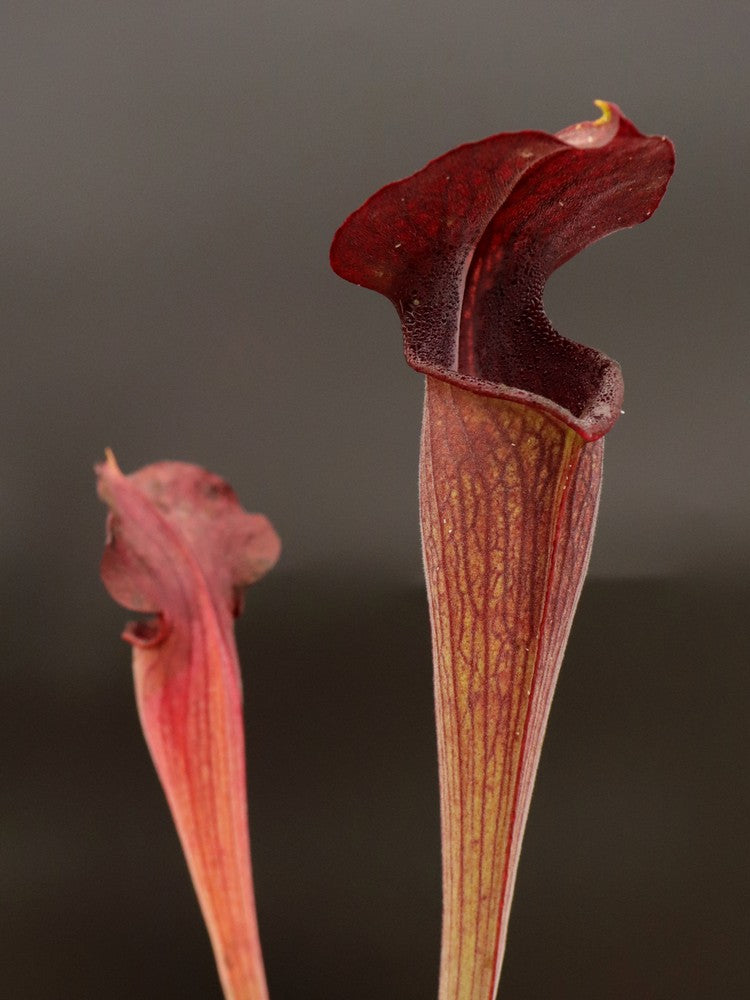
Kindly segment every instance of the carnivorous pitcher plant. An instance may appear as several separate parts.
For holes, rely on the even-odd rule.
[[[332,268],[344,279],[385,294],[399,311],[407,363],[427,377],[420,459],[420,515],[432,634],[441,802],[444,900],[439,1000],[492,1000],[497,992],[520,848],[553,692],[588,560],[600,492],[604,437],[621,413],[622,381],[619,366],[601,353],[565,338],[553,329],[543,310],[542,293],[548,276],[573,255],[610,232],[645,221],[658,206],[673,169],[673,149],[667,138],[643,136],[612,103],[598,102],[600,119],[573,125],[555,135],[532,131],[502,134],[460,147],[436,159],[414,175],[381,189],[347,219],[335,236],[331,251]]]
[[[111,452],[97,468],[99,496],[110,508],[107,524],[107,543],[101,567],[102,578],[112,597],[128,609],[153,616],[127,625],[123,637],[132,645],[136,696],[143,731],[172,813],[211,940],[226,1000],[264,1000],[268,997],[258,935],[249,852],[241,680],[232,622],[242,607],[242,589],[257,580],[278,560],[280,540],[265,516],[245,513],[228,483],[198,467],[176,462],[162,462],[123,476]]]

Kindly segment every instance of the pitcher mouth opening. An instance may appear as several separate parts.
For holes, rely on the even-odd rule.
[[[578,123],[555,135],[531,131],[501,134],[451,150],[409,177],[382,188],[349,217],[336,234],[331,250],[331,265],[343,278],[385,294],[394,304],[401,319],[406,360],[415,369],[482,395],[513,399],[542,409],[590,441],[607,433],[621,413],[623,391],[620,367],[604,354],[558,334],[543,311],[542,294],[549,276],[575,254],[609,233],[644,222],[659,205],[675,163],[671,143],[662,136],[643,136],[610,102],[597,102],[602,114],[598,121]]]

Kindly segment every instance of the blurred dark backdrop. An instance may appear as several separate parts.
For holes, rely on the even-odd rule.
[[[460,142],[519,127],[553,130],[596,113],[592,98],[615,100],[643,131],[668,133],[678,145],[678,170],[663,205],[650,223],[594,246],[553,277],[545,300],[559,330],[618,358],[626,375],[626,413],[608,439],[604,493],[592,563],[553,712],[518,882],[503,984],[503,1000],[575,997],[710,1000],[749,995],[747,724],[748,488],[748,130],[742,105],[748,87],[747,4],[542,2],[296,2],[32,3],[0,9],[0,103],[3,126],[0,245],[2,476],[0,480],[1,621],[0,878],[2,993],[20,1000],[219,997],[211,958],[171,825],[138,730],[126,650],[117,637],[125,615],[107,598],[96,577],[105,515],[94,494],[91,465],[110,444],[126,471],[163,457],[196,461],[228,477],[247,506],[269,515],[285,542],[281,565],[250,595],[239,638],[246,675],[252,832],[261,928],[274,1000],[425,1000],[435,994],[439,916],[439,850],[429,644],[416,515],[416,468],[422,385],[402,361],[397,317],[387,302],[337,280],[327,268],[327,248],[336,225],[372,191]]]
[[[719,580],[593,580],[585,586],[556,697],[522,855],[502,987],[506,1000],[633,1000],[701,1000],[742,997],[748,992],[748,844],[746,634],[739,627],[750,601],[750,587]],[[435,996],[439,937],[439,836],[428,625],[423,591],[366,578],[292,577],[279,572],[253,590],[238,635],[247,678],[246,695],[251,820],[258,909],[272,996],[278,1000],[426,1000]],[[118,612],[102,611],[112,634],[71,619],[67,639],[47,654],[58,679],[45,682],[24,628],[11,641],[18,678],[4,705],[3,936],[5,995],[32,1000],[220,998],[212,957],[170,819],[138,728],[124,648],[113,651]],[[70,667],[91,673],[91,684],[75,684]],[[34,594],[15,593],[19,617]]]

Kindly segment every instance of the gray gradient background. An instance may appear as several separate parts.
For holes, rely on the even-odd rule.
[[[91,465],[110,444],[126,471],[161,458],[191,459],[227,476],[247,505],[271,516],[286,547],[279,568],[251,597],[239,638],[247,675],[253,833],[262,929],[274,998],[419,1000],[434,995],[439,911],[437,820],[428,641],[415,503],[421,379],[403,363],[398,322],[390,303],[338,280],[327,267],[334,228],[373,191],[459,143],[507,129],[555,129],[595,114],[592,98],[614,99],[641,129],[673,137],[679,166],[664,203],[650,223],[593,246],[551,279],[545,301],[560,331],[617,357],[626,375],[626,413],[608,438],[604,493],[591,570],[553,714],[511,924],[503,998],[726,998],[747,995],[747,794],[748,402],[748,6],[743,2],[520,3],[280,3],[4,3],[0,15],[2,328],[0,528],[4,713],[0,842],[1,959],[13,998],[216,997],[210,955],[134,717],[126,653],[117,638],[123,617],[96,579],[104,516],[92,489]]]

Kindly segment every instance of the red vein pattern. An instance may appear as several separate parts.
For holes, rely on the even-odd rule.
[[[440,778],[443,857],[443,929],[439,1000],[492,1000],[497,990],[520,847],[553,692],[589,555],[600,489],[603,440],[587,444],[578,434],[545,413],[512,401],[483,397],[428,376],[424,415],[420,469],[420,513],[432,628]]]
[[[102,563],[102,577],[113,598],[131,610],[153,613],[155,618],[130,624],[122,636],[133,645],[133,666],[138,710],[145,738],[168,801],[211,940],[226,1000],[268,1000],[255,910],[248,827],[241,678],[232,622],[240,608],[242,587],[257,580],[278,559],[279,540],[266,518],[242,511],[231,488],[216,476],[184,463],[159,463],[124,477],[111,455],[98,469],[100,495],[110,506],[107,545]]]

